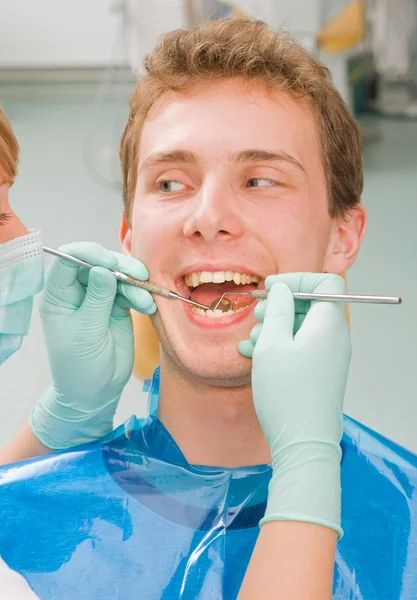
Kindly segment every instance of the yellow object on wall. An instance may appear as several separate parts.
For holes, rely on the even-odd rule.
[[[364,39],[365,35],[365,18],[363,1],[355,1],[346,6],[339,14],[327,23],[317,37],[317,42],[322,49],[328,53],[339,53],[351,49]]]
[[[151,377],[153,372],[159,361],[159,342],[154,328],[149,317],[134,311],[132,311],[133,322],[134,326],[135,350],[135,359],[133,373],[135,377],[142,381]],[[346,305],[346,319],[350,325],[348,305]],[[342,276],[346,279],[345,275]]]
[[[151,377],[154,370],[159,362],[159,342],[150,318],[135,311],[132,311],[133,324],[134,330],[134,344],[135,358],[133,371],[133,375],[141,381]]]

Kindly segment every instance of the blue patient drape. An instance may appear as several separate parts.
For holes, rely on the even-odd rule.
[[[145,419],[132,418],[101,442],[2,467],[0,473],[0,554],[10,567],[23,575],[41,599],[79,600],[86,599],[103,600],[129,597],[146,600],[232,600],[236,598],[258,534],[258,522],[264,513],[270,472],[268,465],[235,469],[222,469],[189,465],[173,439],[155,415]],[[342,463],[342,523],[345,533],[337,548],[333,600],[417,600],[417,457],[346,416]],[[150,406],[153,414],[158,394],[158,375],[157,371],[150,390]]]

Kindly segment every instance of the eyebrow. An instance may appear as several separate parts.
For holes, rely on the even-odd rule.
[[[182,150],[178,150],[180,149],[166,152],[157,152],[153,153],[147,157],[139,169],[139,173],[141,173],[146,169],[154,165],[159,164],[169,163],[196,164],[198,160],[197,155],[190,151]]]
[[[304,172],[305,170],[301,163],[293,156],[284,151],[272,152],[272,151],[254,148],[255,149],[248,149],[235,153],[232,157],[235,162],[242,163],[281,161],[289,162],[299,168]]]
[[[241,164],[248,163],[280,161],[288,162],[305,172],[305,170],[301,163],[293,156],[283,151],[274,152],[262,149],[255,148],[251,149],[246,149],[235,153],[231,155],[231,160]],[[147,157],[139,168],[139,174],[148,168],[155,165],[172,163],[181,164],[196,164],[200,158],[194,153],[186,150],[175,149],[175,150],[164,152],[157,152],[153,153]]]

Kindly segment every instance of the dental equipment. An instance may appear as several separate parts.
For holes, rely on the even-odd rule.
[[[298,292],[293,292],[294,299],[306,301],[311,301],[318,300],[328,302],[342,302],[363,303],[386,304],[402,304],[402,298],[398,297],[375,296],[363,295],[343,295],[314,293],[310,294]],[[213,301],[210,306],[210,310],[220,310],[223,312],[233,309],[232,303],[224,296],[231,295],[248,295],[258,299],[266,299],[268,295],[268,290],[253,290],[248,292],[226,292],[219,298]]]
[[[153,294],[159,295],[167,298],[180,300],[187,303],[202,309],[208,310],[209,307],[182,296],[172,291],[168,288],[146,281],[142,281],[113,269],[109,269],[118,281],[143,289]],[[43,251],[54,256],[68,260],[68,261],[91,269],[95,266],[87,262],[55,249],[43,246]]]
[[[253,290],[249,292],[227,292],[215,300],[208,306],[194,301],[178,294],[165,287],[146,281],[142,281],[113,269],[109,269],[118,280],[124,283],[143,289],[153,294],[172,299],[177,299],[202,309],[207,310],[219,310],[226,312],[233,309],[232,303],[224,296],[231,295],[249,295],[257,299],[266,299],[268,294],[268,290]],[[294,299],[309,301],[319,300],[329,302],[342,302],[365,303],[388,304],[401,304],[403,300],[399,297],[371,296],[361,295],[353,295],[315,294],[317,293],[309,294],[296,292],[293,293]],[[93,269],[94,265],[63,252],[44,246],[43,251],[54,256],[62,258],[79,265]]]

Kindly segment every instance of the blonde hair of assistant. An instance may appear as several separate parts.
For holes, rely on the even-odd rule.
[[[12,185],[17,174],[19,155],[19,146],[11,126],[2,108],[0,106],[0,184],[5,183],[9,185]]]

